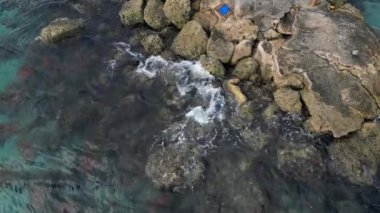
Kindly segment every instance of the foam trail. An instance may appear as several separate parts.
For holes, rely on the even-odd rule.
[[[186,118],[192,118],[200,124],[206,124],[211,122],[216,119],[221,120],[224,118],[223,111],[225,100],[223,95],[221,89],[213,85],[215,78],[203,68],[200,63],[191,61],[184,61],[176,62],[168,61],[159,56],[151,56],[146,59],[142,54],[132,51],[129,44],[122,42],[118,42],[113,44],[119,52],[130,55],[141,62],[137,68],[136,72],[144,75],[150,78],[153,78],[159,76],[163,77],[166,81],[175,83],[181,96],[185,96],[192,91],[196,91],[196,97],[201,98],[202,102],[202,105],[193,107],[186,113]],[[118,62],[114,59],[108,61],[107,71],[111,71],[115,69]]]

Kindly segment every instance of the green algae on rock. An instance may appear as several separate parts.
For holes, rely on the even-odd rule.
[[[144,0],[131,0],[124,2],[120,11],[119,12],[120,19],[123,24],[129,26],[135,25],[137,24],[144,23],[144,13],[143,8],[144,4]]]
[[[210,73],[211,74],[218,78],[220,78],[224,77],[225,73],[225,69],[222,63],[217,59],[210,56],[205,55],[201,55],[199,60],[204,69]]]

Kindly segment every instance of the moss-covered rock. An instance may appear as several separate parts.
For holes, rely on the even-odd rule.
[[[298,91],[293,90],[289,88],[280,88],[273,93],[275,102],[280,109],[286,112],[296,113],[300,113],[302,109],[302,104],[300,99],[300,95]]]
[[[181,28],[188,22],[190,18],[191,6],[191,1],[189,0],[166,0],[164,6],[163,10],[165,15],[177,28]]]
[[[208,41],[207,48],[207,54],[212,57],[219,59],[222,63],[228,63],[230,60],[234,51],[234,47],[233,43],[225,40],[220,32],[216,30],[213,30]]]
[[[156,34],[152,34],[145,37],[141,40],[141,44],[142,44],[146,52],[150,54],[156,55],[160,53],[164,48],[164,44],[160,36]]]
[[[255,59],[253,57],[249,57],[241,60],[237,63],[232,73],[232,75],[240,79],[241,80],[248,80],[252,75],[257,74],[258,68],[259,66]]]

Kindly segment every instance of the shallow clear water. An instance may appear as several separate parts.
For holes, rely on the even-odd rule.
[[[252,124],[234,120],[234,112],[225,106],[225,98],[221,91],[219,83],[202,71],[198,64],[191,62],[170,62],[159,58],[143,56],[138,46],[130,46],[127,41],[133,29],[122,28],[116,14],[120,6],[117,1],[98,4],[92,0],[83,1],[87,7],[85,14],[81,14],[74,1],[48,1],[44,0],[24,1],[0,0],[0,206],[0,212],[149,212],[252,212],[258,206],[254,204],[261,195],[244,184],[253,182],[261,187],[266,199],[265,212],[380,212],[380,194],[377,188],[351,185],[338,177],[326,177],[323,181],[312,184],[302,184],[284,177],[276,168],[274,156],[276,145],[290,141],[310,141],[323,152],[330,138],[326,136],[311,136],[301,129],[302,117],[293,117],[283,114],[268,124],[259,116],[271,101],[264,98],[270,92],[264,89],[253,95],[257,100],[257,117]],[[201,148],[207,171],[201,182],[192,188],[177,192],[157,189],[145,175],[144,167],[150,153],[168,141],[180,142],[185,139],[194,140]],[[88,26],[80,38],[49,46],[33,42],[42,26],[58,16],[87,17]],[[254,150],[260,148],[259,144],[246,142],[235,132],[241,122],[253,132],[252,140],[259,141],[260,137],[255,135],[264,134],[272,144],[259,154]],[[362,4],[368,23],[375,27],[380,27],[380,3],[369,1]],[[200,123],[205,124],[199,131]],[[198,123],[190,122],[194,118]]]

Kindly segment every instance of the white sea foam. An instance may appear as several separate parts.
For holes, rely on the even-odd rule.
[[[186,115],[187,118],[192,118],[200,124],[206,124],[216,119],[220,120],[224,118],[223,111],[225,100],[220,88],[213,86],[215,78],[204,69],[199,62],[189,61],[184,61],[176,62],[168,61],[159,56],[150,56],[146,60],[142,54],[132,51],[129,44],[122,42],[118,42],[114,44],[118,51],[129,55],[140,61],[140,63],[136,71],[150,78],[161,77],[166,81],[175,81],[178,91],[181,96],[185,96],[190,92],[196,90],[196,98],[201,98],[203,102],[201,106],[195,106],[190,108]],[[109,69],[113,70],[116,66],[114,60],[109,60]]]

